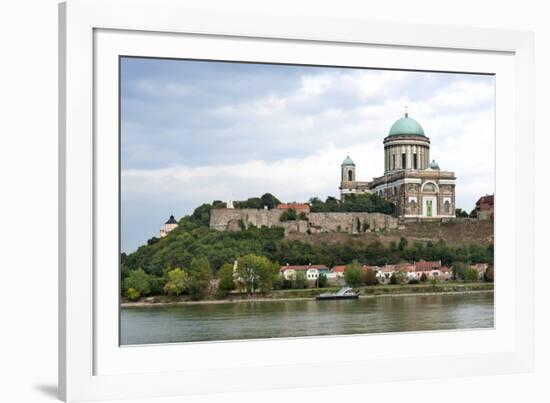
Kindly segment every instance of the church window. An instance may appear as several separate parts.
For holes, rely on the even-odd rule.
[[[413,155],[413,169],[418,169],[418,160],[417,155],[415,152]]]
[[[401,165],[402,169],[406,169],[406,155],[404,152],[401,156]]]
[[[395,154],[392,154],[392,169],[395,170],[396,166],[396,158]]]
[[[415,200],[411,200],[410,204],[410,208],[412,213],[416,213],[416,202]]]
[[[348,170],[348,181],[352,181],[352,170]]]
[[[450,204],[449,200],[446,200],[444,204],[444,207],[445,213],[450,213]]]

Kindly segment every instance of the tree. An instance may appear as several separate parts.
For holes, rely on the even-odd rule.
[[[258,290],[262,292],[267,292],[271,290],[274,282],[279,273],[279,269],[278,265],[272,262],[264,256],[260,256],[249,254],[238,259],[237,270],[238,276],[246,292],[253,293]]]
[[[200,206],[196,208],[191,216],[193,222],[197,224],[198,225],[208,227],[210,222],[210,214],[212,209],[212,205],[207,203],[205,203]]]
[[[359,287],[364,283],[362,266],[359,263],[355,262],[346,266],[344,273],[345,280],[347,285],[351,287]]]
[[[230,291],[234,290],[235,287],[233,269],[233,265],[226,263],[220,269],[217,274],[218,280],[218,296],[224,297],[228,295]]]
[[[494,268],[491,266],[487,268],[484,275],[485,281],[490,282],[494,282]]]
[[[458,261],[453,263],[452,270],[454,278],[458,280],[463,280],[465,277],[465,273],[468,267],[468,265],[463,262]]]
[[[326,287],[328,281],[327,277],[324,273],[320,273],[318,279],[318,286],[319,288],[323,288]]]
[[[169,295],[179,296],[181,294],[188,288],[189,284],[189,277],[187,273],[180,268],[176,268],[171,270],[166,273],[167,281],[164,287],[164,292]]]
[[[306,288],[307,286],[307,282],[306,275],[303,271],[300,271],[296,272],[293,284],[294,288],[301,289]]]
[[[405,250],[408,244],[408,240],[404,237],[400,237],[400,240],[398,246],[398,250],[401,251]]]
[[[300,212],[298,215],[297,219],[299,220],[306,221],[308,220],[308,218],[305,212]]]
[[[364,281],[367,286],[377,285],[378,283],[378,279],[374,270],[373,270],[369,268],[365,270],[364,277]]]
[[[420,278],[421,283],[422,282],[426,282],[428,279],[428,277],[426,273],[424,272],[423,272]]]
[[[203,256],[199,256],[192,259],[188,272],[189,276],[188,289],[192,299],[198,300],[204,298],[206,292],[210,284],[212,276],[212,272],[210,264],[207,258]]]
[[[212,203],[212,208],[216,209],[220,209],[225,208],[227,207],[227,203],[223,202],[220,200],[214,200]]]
[[[460,208],[456,208],[455,211],[455,216],[458,218],[468,218],[469,216],[469,214],[465,211]]]
[[[147,274],[142,268],[130,271],[128,275],[125,279],[123,285],[123,289],[126,290],[126,294],[128,297],[128,291],[133,288],[132,292],[134,296],[136,292],[139,294],[136,299],[140,296],[145,296],[151,293],[150,280],[151,276]]]
[[[464,273],[464,277],[463,275],[464,282],[470,283],[468,282],[477,282],[479,277],[477,270],[473,268],[467,268]]]
[[[156,237],[153,237],[147,240],[147,245],[152,245],[158,242],[159,242],[160,238]]]
[[[472,209],[469,215],[470,218],[477,218],[477,211],[474,207],[474,209]]]
[[[268,207],[268,209],[272,209],[282,202],[280,202],[280,200],[270,193],[265,193],[260,198],[263,205]]]

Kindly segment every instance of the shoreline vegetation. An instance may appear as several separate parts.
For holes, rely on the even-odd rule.
[[[147,297],[134,302],[123,298],[121,302],[121,308],[157,307],[178,305],[183,306],[206,304],[217,304],[259,302],[275,302],[295,300],[312,300],[320,293],[337,291],[340,287],[293,290],[280,290],[258,295],[236,294],[219,299],[192,300],[187,296],[181,296],[177,297],[162,295]],[[494,283],[473,283],[449,282],[447,283],[427,284],[383,285],[358,287],[355,290],[360,292],[360,298],[395,297],[442,295],[473,294],[494,292]]]

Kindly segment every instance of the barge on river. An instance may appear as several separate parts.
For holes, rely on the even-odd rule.
[[[359,293],[354,292],[352,288],[350,287],[342,287],[338,292],[334,293],[325,293],[321,294],[316,297],[316,300],[336,300],[355,299],[359,298]]]

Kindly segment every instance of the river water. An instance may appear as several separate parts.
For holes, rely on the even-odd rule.
[[[468,294],[378,297],[354,300],[332,301],[296,300],[205,304],[121,308],[121,345],[266,338],[391,332],[483,328],[493,328],[494,322],[493,292]]]

